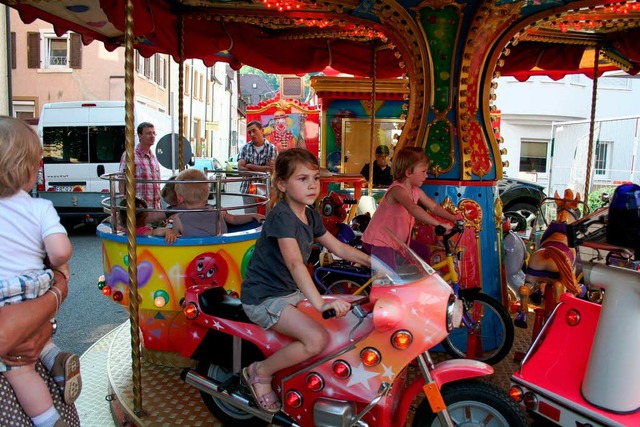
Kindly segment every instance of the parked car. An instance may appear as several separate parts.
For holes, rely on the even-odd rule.
[[[190,167],[197,169],[201,171],[206,175],[209,180],[216,181],[218,176],[221,175],[224,180],[224,169],[221,163],[217,159],[212,157],[208,158],[200,157],[202,158],[194,158],[194,164]],[[209,198],[212,199],[215,197],[216,191],[215,182],[211,186],[211,192]],[[227,189],[224,183],[223,184],[221,190],[223,192]]]
[[[505,217],[510,218],[515,231],[524,231],[533,224],[541,202],[546,196],[544,190],[544,186],[528,181],[506,177],[498,182],[498,192],[503,204],[503,210]]]
[[[225,169],[231,171],[236,171],[238,168],[238,154],[236,154],[232,156],[225,162]]]

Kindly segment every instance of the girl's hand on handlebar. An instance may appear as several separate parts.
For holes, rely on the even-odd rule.
[[[341,317],[346,315],[350,311],[351,307],[350,303],[341,299],[337,299],[330,302],[324,303],[319,311],[324,312],[330,309],[334,309],[336,313],[335,317]]]
[[[443,222],[438,225],[443,226],[441,227],[445,228],[446,232],[447,233],[451,231],[453,227],[451,223],[447,222]]]

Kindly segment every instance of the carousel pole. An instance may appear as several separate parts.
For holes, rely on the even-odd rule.
[[[183,121],[184,113],[184,42],[184,16],[181,14],[179,21],[179,53],[178,51],[179,59],[179,80],[178,103],[178,109],[179,123],[178,127],[179,141],[178,148],[179,146],[179,169],[181,172],[184,168],[184,141],[184,125]]]
[[[142,405],[139,321],[139,302],[137,272],[137,256],[136,233],[135,175],[134,132],[134,81],[133,62],[134,48],[133,44],[134,38],[133,4],[132,0],[127,0],[125,7],[125,130],[126,166],[125,175],[127,227],[129,288],[130,306],[130,325],[132,365],[133,399],[134,413],[139,416],[145,415]]]
[[[373,50],[372,61],[372,75],[371,98],[371,114],[370,137],[370,153],[369,164],[368,189],[367,196],[373,196],[373,175],[375,155],[374,139],[375,133],[375,126],[376,110],[375,106],[376,100],[376,90],[377,80],[376,76],[377,58],[377,50],[374,46]]]
[[[594,133],[597,96],[597,89],[599,65],[600,47],[598,44],[595,49],[594,60],[594,70],[592,94],[590,120],[589,132],[588,151],[584,194],[583,200],[586,202],[590,191],[591,171],[592,166],[593,146]]]

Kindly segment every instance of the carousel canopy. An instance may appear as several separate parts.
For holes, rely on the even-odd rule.
[[[376,50],[376,76],[383,78],[400,76],[404,72],[401,61],[393,51],[385,48],[388,42],[384,27],[372,12],[373,4],[367,1],[343,0],[339,2],[311,0],[133,0],[135,46],[143,56],[149,56],[155,53],[167,53],[178,59],[183,45],[183,59],[200,58],[209,66],[218,61],[228,62],[236,69],[245,64],[270,73],[304,73],[321,71],[329,67],[340,72],[361,76],[372,76],[372,53]],[[613,69],[621,69],[631,74],[640,71],[640,5],[634,2],[618,3],[607,6],[594,6],[592,1],[591,6],[561,13],[533,22],[515,36],[505,52],[500,74],[516,76],[520,81],[538,73],[560,78],[567,74],[580,72],[593,76],[593,60],[595,49],[600,49],[600,73]],[[85,44],[98,39],[110,50],[122,45],[125,25],[125,0],[80,0],[72,2],[57,0],[0,0],[17,9],[26,23],[38,18],[52,23],[59,34],[70,30],[82,34]],[[410,14],[417,1],[398,0]],[[472,6],[479,1],[471,0],[468,4]],[[533,8],[540,3],[532,2]]]

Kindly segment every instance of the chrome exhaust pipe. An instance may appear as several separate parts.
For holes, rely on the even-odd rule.
[[[188,384],[193,386],[201,391],[209,394],[216,398],[255,416],[269,423],[285,427],[300,427],[293,419],[281,411],[275,414],[268,413],[252,405],[252,401],[242,394],[234,391],[220,390],[221,383],[202,375],[191,369],[186,369],[181,375],[183,380]]]

